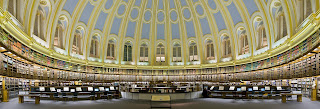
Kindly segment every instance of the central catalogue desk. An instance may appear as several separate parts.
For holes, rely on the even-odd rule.
[[[196,91],[198,92],[193,92],[177,93],[149,93],[133,92],[121,92],[122,97],[127,99],[142,100],[151,100],[152,96],[170,96],[171,98],[171,100],[182,99],[189,99],[200,98],[201,96],[202,91]]]

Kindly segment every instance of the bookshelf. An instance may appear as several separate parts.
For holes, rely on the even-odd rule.
[[[317,84],[316,88],[317,92],[316,91],[317,95],[317,99],[320,100],[320,77],[317,77],[317,81],[316,86]]]
[[[3,82],[3,77],[0,77],[0,101],[2,101],[3,97],[3,92],[2,94],[3,89],[3,85],[2,80]]]
[[[167,81],[171,82],[178,81],[186,82],[199,81],[208,81],[212,82],[219,81],[226,81],[233,82],[247,80],[272,80],[308,77],[320,75],[319,68],[320,70],[319,61],[320,63],[319,53],[315,53],[315,55],[309,55],[308,53],[318,46],[320,41],[319,34],[319,30],[297,45],[288,50],[273,56],[253,62],[249,62],[245,64],[241,64],[232,66],[225,66],[212,68],[190,69],[186,69],[172,70],[168,69],[164,70],[153,70],[131,69],[111,68],[107,67],[84,65],[57,59],[40,53],[40,52],[31,49],[19,42],[4,30],[0,27],[0,45],[8,51],[0,53],[0,61],[1,75],[21,78],[45,80],[53,80],[74,81],[81,80],[85,82],[91,82],[100,81],[107,82],[122,81],[126,82],[149,81]]]

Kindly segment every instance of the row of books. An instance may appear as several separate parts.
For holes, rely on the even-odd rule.
[[[0,27],[0,42],[4,45],[9,49],[14,51],[16,53],[34,63],[52,68],[63,70],[78,72],[98,73],[109,74],[114,74],[136,72],[138,71],[133,70],[126,70],[124,73],[117,68],[99,67],[82,65],[75,63],[64,61],[47,56],[29,48],[22,44]],[[298,45],[292,48],[291,49],[280,54],[266,59],[250,63],[239,65],[224,67],[212,68],[206,69],[202,69],[201,74],[209,74],[224,73],[228,73],[252,71],[269,68],[285,64],[294,60],[298,57],[300,57],[319,44],[320,40],[319,34],[320,29],[312,35]],[[185,70],[186,74],[199,74],[199,71],[192,69],[194,70]],[[162,70],[161,72],[180,72],[173,70]],[[151,72],[146,70],[144,72]]]
[[[95,81],[230,81],[253,80],[273,80],[282,79],[297,78],[315,76],[320,75],[320,53],[307,57],[301,57],[304,59],[297,59],[301,61],[296,61],[292,62],[279,66],[266,69],[245,72],[243,73],[236,73],[214,74],[203,72],[209,69],[199,69],[171,71],[166,71],[158,70],[160,71],[146,70],[118,70],[122,73],[114,74],[87,73],[75,72],[71,71],[59,70],[47,67],[34,64],[25,63],[22,59],[16,59],[8,55],[0,54],[0,69],[1,75],[18,77],[49,80],[72,80]]]

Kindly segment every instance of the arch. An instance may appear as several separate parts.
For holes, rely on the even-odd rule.
[[[266,28],[265,30],[264,21],[263,23],[262,18],[258,17],[259,18],[256,18],[254,22],[255,28],[255,33],[256,43],[255,47],[256,45],[256,50],[259,50],[260,49],[268,46],[268,41],[266,33]]]
[[[297,10],[298,22],[298,27],[304,20],[305,19],[313,12],[312,7],[312,0],[297,0],[295,1],[296,3],[296,7],[295,9]]]
[[[115,48],[116,42],[114,39],[110,39],[107,46],[107,55],[106,59],[115,60],[115,50],[116,46]]]
[[[12,15],[21,23],[23,23],[23,18],[24,2],[26,1],[22,0],[8,0],[8,10],[11,14]]]
[[[178,43],[174,43],[173,46],[173,60],[171,61],[176,62],[182,62],[181,51],[181,45]]]
[[[132,43],[129,41],[127,41],[124,45],[124,50],[123,55],[124,53],[123,57],[123,61],[132,61]]]
[[[34,25],[33,34],[43,40],[46,41],[45,33],[46,21],[45,13],[43,9],[42,10],[41,6],[39,6],[36,14]]]
[[[224,58],[231,57],[232,53],[231,52],[231,48],[230,37],[225,35],[224,34],[221,38],[221,42],[222,50],[221,49],[222,53],[222,58]]]
[[[140,57],[139,61],[142,62],[148,62],[148,47],[147,43],[143,42],[140,46]]]
[[[274,20],[275,24],[275,28],[276,34],[274,40],[274,42],[276,42],[286,36],[287,36],[287,28],[285,16],[283,11],[282,6],[277,6],[279,7],[272,7],[278,10],[276,11]]]
[[[238,29],[238,33],[239,43],[238,41],[239,45],[239,55],[241,55],[246,54],[250,52],[248,38],[246,31],[246,30],[243,29],[245,28],[240,28]]]
[[[84,30],[81,28],[77,28],[79,29],[76,29],[73,40],[72,51],[73,55],[74,54],[82,55],[83,54],[82,50],[83,44],[82,46],[82,41],[84,33]]]
[[[90,55],[90,57],[99,58],[99,37],[97,36],[93,36],[91,40],[90,53],[89,57]]]
[[[207,60],[214,60],[215,58],[214,48],[213,41],[211,39],[207,39],[205,43],[206,43],[206,54]]]
[[[156,51],[156,62],[165,62],[165,46],[161,43],[160,42],[157,46]]]
[[[56,27],[54,39],[54,43],[53,41],[54,46],[58,47],[59,48],[64,49],[63,42],[63,38],[65,38],[64,35],[65,29],[63,24],[59,19],[57,26]]]
[[[198,61],[199,59],[198,52],[197,54],[198,49],[197,51],[197,45],[194,41],[190,41],[189,46],[189,61]]]

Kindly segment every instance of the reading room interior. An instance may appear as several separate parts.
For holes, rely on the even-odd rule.
[[[0,0],[0,109],[134,109],[154,109],[159,108],[178,109],[315,109],[320,107],[320,0],[314,0]]]

